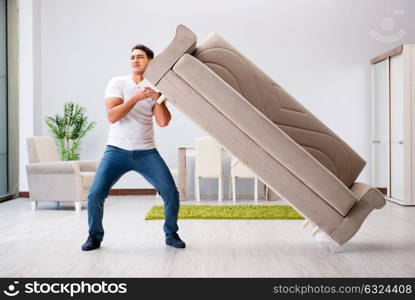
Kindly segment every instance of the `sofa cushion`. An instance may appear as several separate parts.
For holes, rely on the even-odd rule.
[[[231,86],[294,140],[299,144],[346,185],[350,188],[364,167],[366,162],[349,146],[324,124],[319,120],[299,102],[292,97],[280,86],[241,53],[216,33],[212,33],[193,51],[193,56],[201,61]]]

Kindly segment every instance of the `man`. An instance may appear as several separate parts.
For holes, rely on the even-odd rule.
[[[88,215],[89,233],[87,241],[81,247],[82,251],[87,251],[99,248],[104,236],[104,230],[102,225],[104,202],[112,186],[126,173],[132,170],[142,175],[148,182],[154,186],[163,199],[164,204],[165,222],[163,228],[166,239],[166,244],[178,248],[185,248],[185,244],[178,235],[177,217],[179,209],[179,201],[178,192],[170,171],[155,146],[154,140],[153,121],[153,115],[158,125],[162,127],[167,126],[172,118],[165,103],[159,104],[156,101],[161,95],[150,88],[142,88],[137,86],[143,79],[144,72],[154,56],[153,51],[142,44],[134,46],[131,52],[131,62],[132,74],[113,78],[109,81],[105,94],[107,117],[111,125],[105,152],[99,165],[91,188],[88,195]]]

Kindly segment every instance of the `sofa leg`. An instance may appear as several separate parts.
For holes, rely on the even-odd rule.
[[[340,253],[343,248],[343,246],[338,244],[338,243],[331,238],[327,233],[321,230],[319,232],[314,235],[314,238],[320,247],[324,247],[328,249],[331,253]]]
[[[31,208],[32,210],[36,210],[37,208],[37,201],[33,201],[32,199],[31,204]]]
[[[301,226],[302,228],[306,228],[310,222],[308,219],[305,219]]]
[[[81,211],[82,207],[82,203],[80,202],[75,202],[75,210],[77,211]]]
[[[312,235],[315,236],[320,230],[320,228],[316,226],[312,231]]]

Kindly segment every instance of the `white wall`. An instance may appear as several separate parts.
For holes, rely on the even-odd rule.
[[[103,95],[106,84],[112,76],[129,73],[129,50],[135,43],[147,44],[157,54],[171,41],[177,24],[181,23],[192,29],[201,41],[210,31],[216,31],[258,65],[356,150],[369,162],[359,179],[370,183],[370,82],[369,59],[378,54],[404,42],[415,42],[415,28],[413,24],[415,1],[407,0],[368,0],[364,1],[338,0],[309,0],[203,1],[177,0],[173,1],[149,0],[142,1],[130,0],[40,0],[35,2],[40,23],[33,29],[40,40],[38,64],[34,73],[39,74],[40,91],[35,94],[36,120],[24,119],[23,122],[35,122],[35,132],[47,135],[47,129],[39,116],[51,115],[61,111],[65,101],[74,100],[86,107],[90,120],[98,121],[98,125],[85,139],[81,159],[99,159],[103,153],[109,126],[106,120]],[[177,167],[177,145],[193,145],[195,137],[205,134],[198,127],[170,105],[173,117],[171,125],[166,128],[155,127],[156,140],[159,150],[171,168]],[[138,175],[131,173],[120,180],[115,187],[122,188],[143,188],[151,186]],[[404,31],[403,37],[387,42],[385,38],[373,37],[374,32],[383,34],[390,38],[400,30]],[[217,185],[211,182],[201,192],[214,193]],[[247,194],[254,185],[250,185],[240,191]],[[20,190],[25,190],[26,184],[22,177]],[[23,88],[28,94],[32,88],[28,80],[28,89]],[[30,64],[22,66],[21,71],[27,67],[30,72]]]
[[[19,100],[19,182],[19,191],[28,191],[25,166],[28,162],[28,157],[26,143],[26,137],[35,135],[34,120],[34,91],[33,82],[34,78],[33,69],[34,60],[33,55],[33,4],[33,0],[19,0],[19,6],[18,10],[19,18]]]

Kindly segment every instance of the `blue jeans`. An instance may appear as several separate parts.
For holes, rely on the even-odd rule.
[[[161,196],[164,202],[164,206],[165,222],[163,228],[166,236],[176,233],[178,230],[177,220],[179,208],[179,195],[173,178],[166,164],[156,148],[145,150],[137,150],[131,151],[119,148],[111,145],[107,145],[102,159],[100,162],[95,175],[92,186],[89,191],[87,204],[88,214],[89,234],[94,236],[101,242],[104,236],[104,231],[102,223],[104,208],[104,202],[112,186],[119,180],[121,176],[130,171],[135,171],[142,175],[158,192]]]

